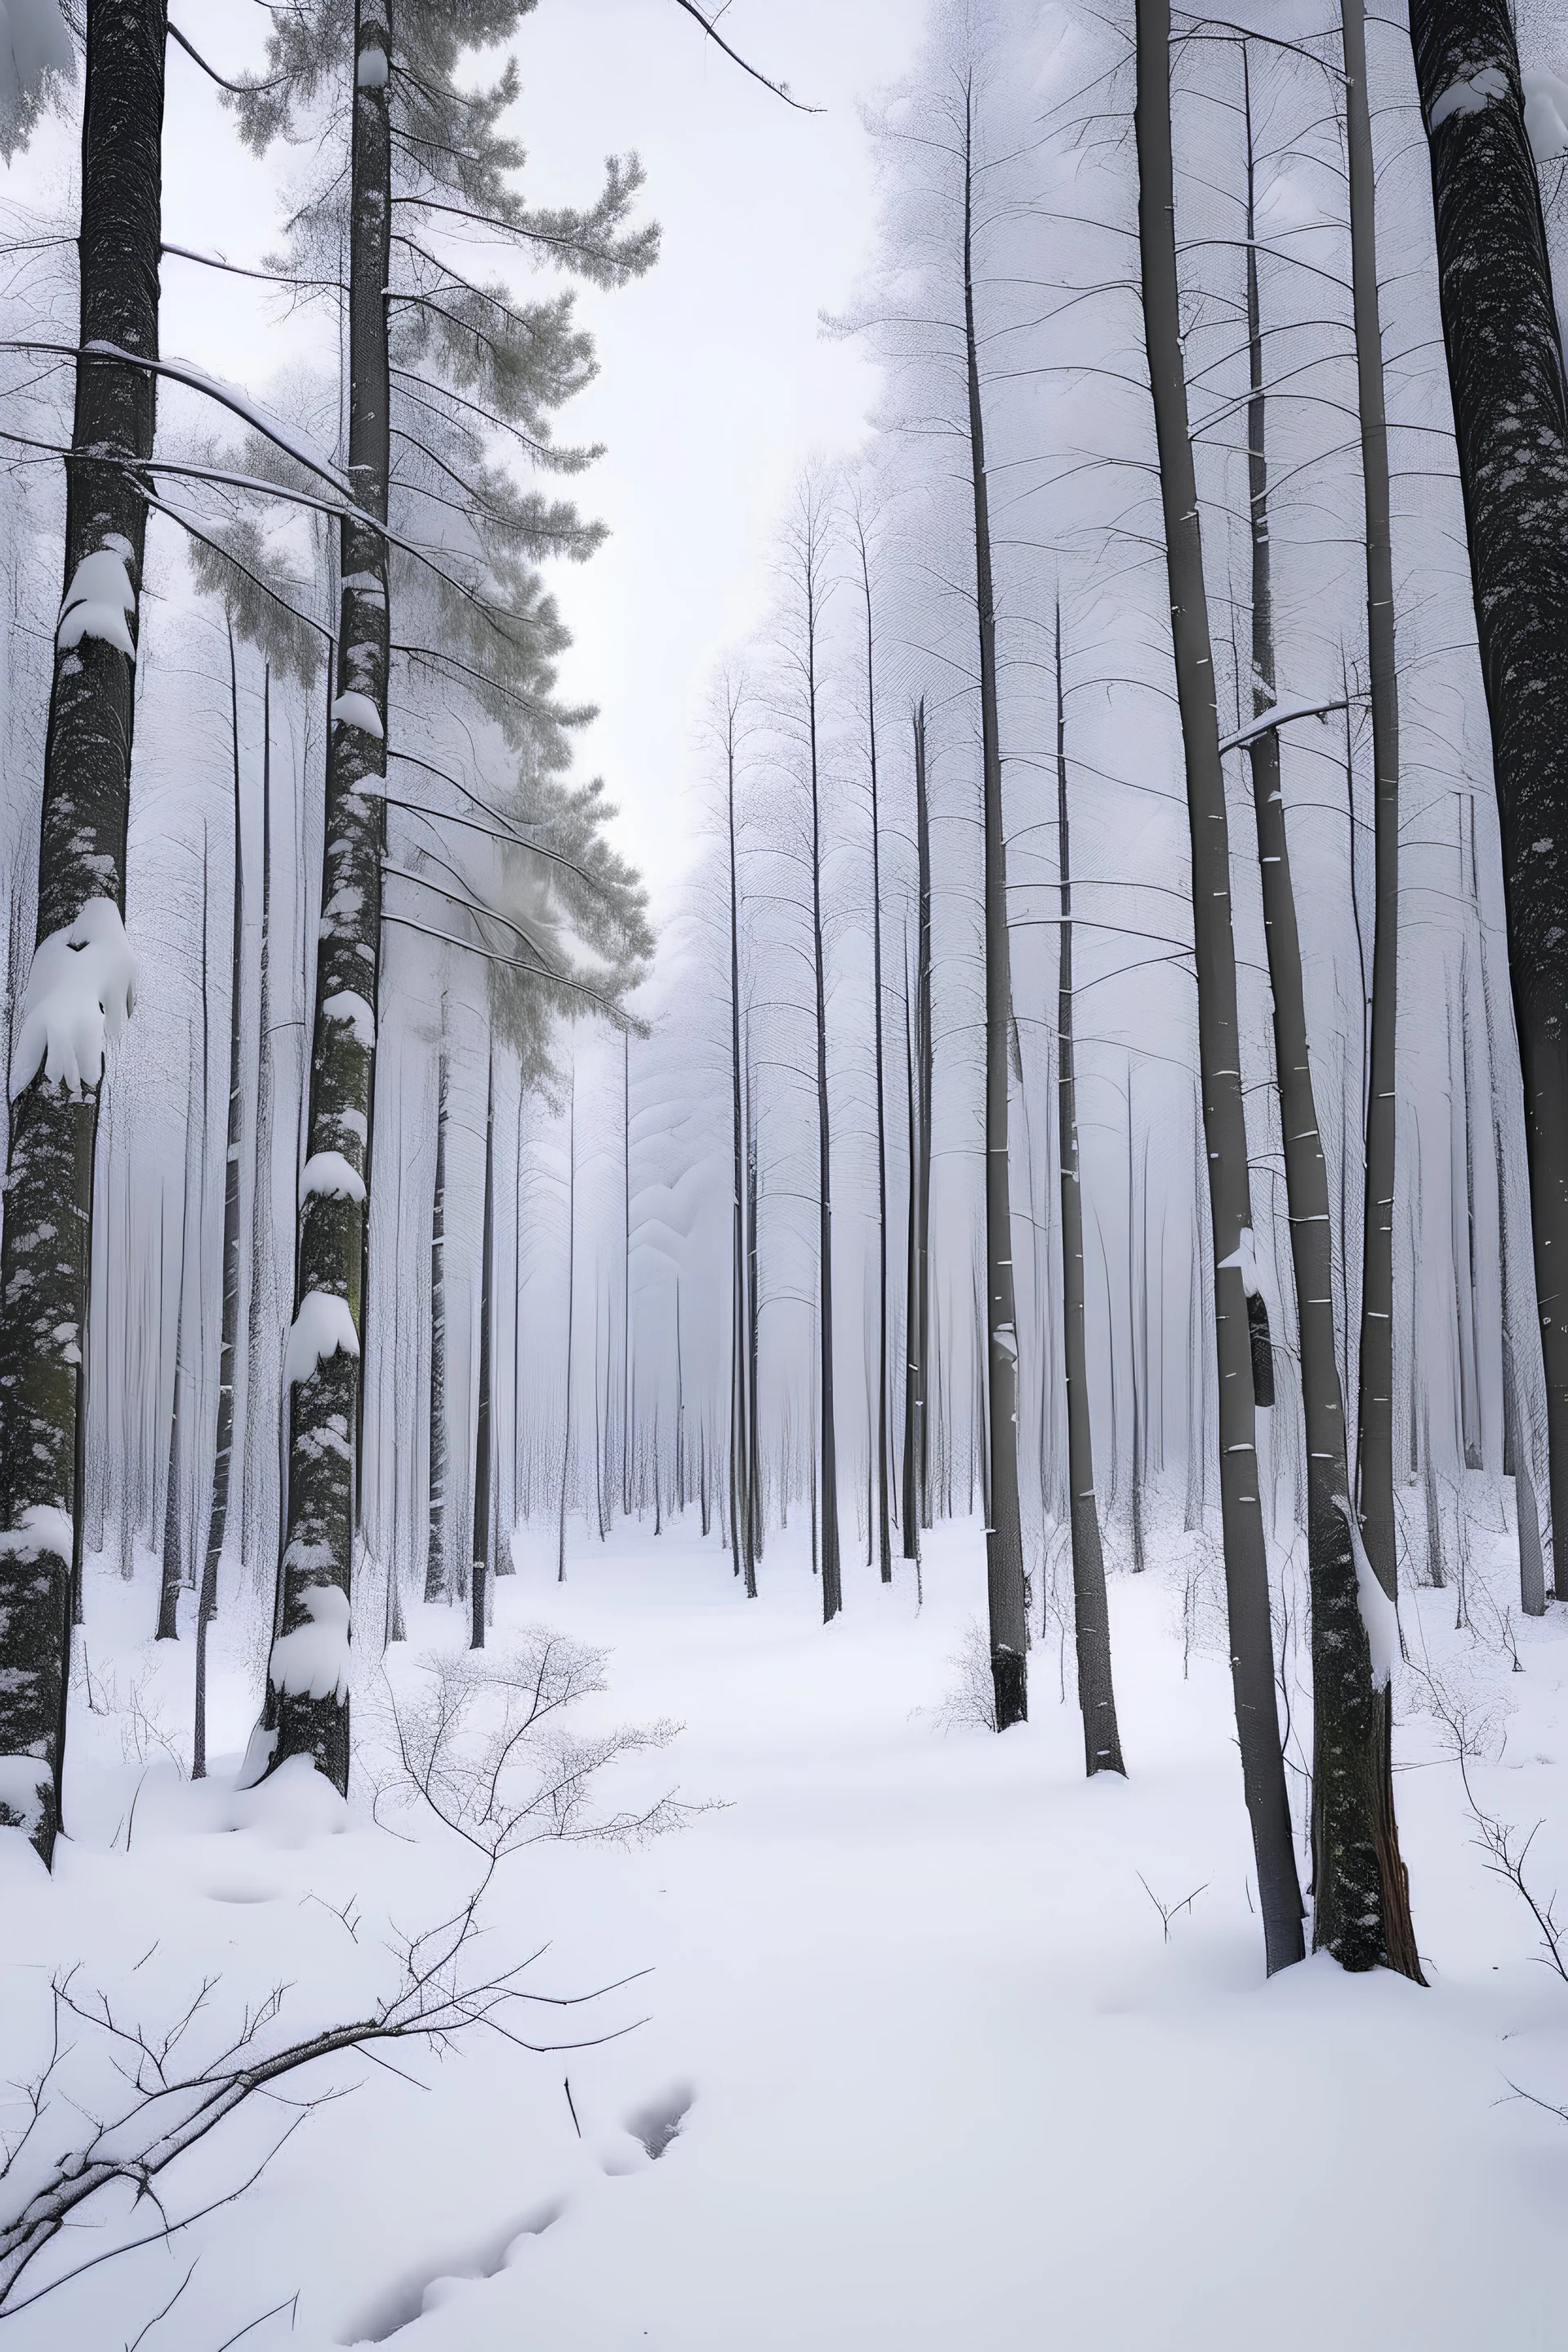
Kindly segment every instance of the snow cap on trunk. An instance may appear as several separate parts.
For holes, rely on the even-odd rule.
[[[300,1302],[288,1341],[283,1376],[287,1385],[300,1384],[313,1379],[321,1362],[339,1350],[357,1360],[360,1350],[358,1337],[347,1300],[340,1296],[317,1290],[308,1293]]]
[[[1509,89],[1508,77],[1502,68],[1494,65],[1484,68],[1469,78],[1456,80],[1437,99],[1433,105],[1428,128],[1433,133],[1452,117],[1478,114],[1493,100],[1506,97]]]
[[[300,1200],[318,1195],[363,1202],[367,1195],[364,1181],[342,1153],[333,1150],[312,1153],[300,1174]]]
[[[1397,1609],[1383,1588],[1366,1552],[1357,1515],[1345,1496],[1334,1496],[1334,1506],[1345,1519],[1355,1561],[1359,1611],[1368,1637],[1373,1685],[1380,1690],[1387,1689],[1401,1655]]]
[[[1237,1250],[1217,1263],[1216,1272],[1234,1268],[1241,1273],[1245,1291],[1249,1297],[1260,1296],[1262,1287],[1258,1266],[1254,1233],[1250,1227],[1245,1227],[1239,1232]]]
[[[268,1669],[272,1687],[281,1695],[323,1700],[333,1696],[341,1700],[348,1695],[350,1669],[350,1604],[348,1597],[335,1583],[308,1586],[301,1597],[309,1620],[273,1643]]]
[[[77,646],[85,635],[108,643],[134,661],[136,653],[126,618],[136,611],[136,594],[129,572],[133,551],[121,534],[110,534],[101,546],[79,562],[66,593],[57,630],[57,646],[63,652]]]
[[[118,908],[110,898],[87,899],[72,923],[50,934],[36,948],[26,988],[8,1090],[15,1101],[42,1069],[47,1085],[64,1087],[75,1097],[100,1086],[107,1047],[116,1040],[135,1002],[135,965]]]
[[[334,721],[352,727],[379,741],[384,740],[384,730],[374,701],[367,694],[351,689],[337,696],[331,707],[331,717]]]
[[[367,1000],[356,991],[342,991],[326,999],[321,1005],[321,1013],[324,1019],[348,1024],[352,1029],[356,1044],[364,1051],[373,1051],[375,1042],[375,1027],[374,1013]]]

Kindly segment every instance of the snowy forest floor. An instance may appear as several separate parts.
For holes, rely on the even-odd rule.
[[[1488,1870],[1445,1733],[1407,1676],[1397,1742],[1402,1827],[1429,1990],[1315,1961],[1264,1983],[1224,1656],[1213,1642],[1183,1663],[1184,1572],[1168,1549],[1142,1578],[1112,1580],[1113,1637],[1128,1780],[1083,1781],[1077,1707],[1062,1704],[1055,1649],[1036,1650],[1030,1723],[1003,1738],[937,1720],[984,1589],[981,1536],[963,1527],[928,1540],[923,1609],[902,1564],[890,1593],[854,1571],[845,1617],[826,1633],[795,1534],[769,1549],[759,1602],[746,1604],[716,1543],[627,1530],[602,1550],[577,1538],[561,1587],[546,1538],[499,1589],[494,1645],[541,1622],[614,1650],[600,1724],[678,1717],[674,1744],[611,1768],[616,1802],[680,1794],[714,1807],[641,1848],[537,1846],[507,1862],[489,1904],[488,1967],[546,1948],[524,1981],[565,1995],[651,1971],[581,2010],[531,2009],[520,2029],[541,2042],[637,2029],[566,2054],[535,2055],[492,2036],[332,2064],[348,2095],[313,2114],[244,2196],[166,2247],[107,2263],[11,2324],[6,2352],[125,2345],[201,2261],[144,2352],[206,2352],[298,2289],[246,2346],[392,2344],[407,2352],[765,2352],[1050,2342],[1114,2352],[1318,2347],[1543,2347],[1562,2342],[1561,2219],[1568,2191],[1568,2124],[1531,2099],[1568,2107],[1568,1998],[1521,1896]],[[290,1786],[235,1797],[231,1752],[195,1788],[149,1743],[153,1718],[185,1720],[190,1643],[136,1646],[149,1591],[102,1575],[89,1591],[89,1657],[101,1708],[73,1720],[68,1844],[51,1885],[14,1837],[0,1866],[6,1929],[0,2078],[26,2074],[45,2028],[48,1971],[68,1965],[144,2024],[179,2014],[208,1977],[211,2039],[284,1979],[299,2028],[354,2011],[386,1973],[385,1932],[441,1916],[473,1877],[457,1843]],[[1519,1674],[1503,1640],[1456,1630],[1453,1589],[1405,1596],[1405,1632],[1487,1752],[1469,1770],[1478,1802],[1533,1843],[1526,1867],[1542,1897],[1568,1880],[1568,1822],[1550,1795],[1568,1744],[1568,1612],[1519,1629]],[[237,2120],[168,2182],[172,2211],[241,2180],[289,2113]],[[243,1742],[248,1672],[237,1654],[217,1678],[220,1751]],[[463,1638],[447,1612],[416,1611],[409,1648]]]

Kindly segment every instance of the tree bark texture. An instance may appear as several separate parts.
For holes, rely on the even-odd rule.
[[[830,1111],[826,1052],[826,969],[822,891],[821,788],[818,725],[817,639],[820,599],[818,517],[814,499],[802,539],[806,712],[809,759],[812,963],[814,984],[815,1070],[818,1157],[818,1397],[820,1475],[816,1486],[824,1622],[831,1622],[842,1606],[836,1444]]]
[[[1227,822],[1178,296],[1171,120],[1169,0],[1138,0],[1136,131],[1143,319],[1158,449],[1176,679],[1185,761],[1191,845],[1199,1063],[1215,1265],[1220,1486],[1233,1684],[1246,1798],[1252,1832],[1269,1972],[1303,1957],[1301,1907],[1276,1706],[1268,1581],[1258,1489],[1254,1391],[1241,1250],[1251,1219],[1231,912]]]
[[[46,1063],[13,1100],[0,1266],[0,1763],[12,1762],[0,1823],[24,1827],[47,1864],[58,1832],[70,1639],[72,1549],[82,1500],[79,1423],[91,1260],[90,1230],[100,1076],[78,1089],[49,1078]],[[133,599],[142,580],[146,509],[143,482],[132,468],[152,457],[155,415],[154,378],[142,368],[84,355],[95,344],[154,361],[158,357],[161,166],[166,22],[165,0],[97,0],[88,15],[79,238],[79,348],[67,491],[64,579],[68,594],[89,558],[121,559]],[[63,617],[55,658],[46,746],[37,891],[37,944],[72,931],[93,901],[123,914],[135,656],[92,630],[74,638]]]
[[[738,856],[735,804],[735,706],[731,699],[726,713],[726,805],[729,876],[729,919],[732,1148],[731,1291],[730,1454],[731,1530],[737,1570],[742,1575],[747,1597],[756,1598],[754,1523],[750,1491],[749,1412],[753,1407],[748,1380],[746,1206],[746,1148],[742,1052]]]
[[[1429,141],[1441,310],[1458,451],[1500,817],[1512,993],[1522,1074],[1536,1284],[1544,1364],[1555,1591],[1568,1599],[1568,1548],[1554,1538],[1568,1523],[1568,393],[1535,165],[1524,123],[1518,57],[1507,0],[1413,0],[1410,20],[1417,82]]]
[[[428,1432],[428,1530],[424,1597],[427,1603],[442,1599],[448,1583],[447,1520],[449,1467],[447,1402],[446,1251],[447,1066],[443,1040],[437,1071],[435,1171],[431,1236],[431,1327]]]
[[[1027,1626],[1017,1475],[1017,1348],[1009,1189],[1009,1106],[1012,1010],[1005,846],[997,688],[995,619],[983,401],[974,318],[973,93],[965,89],[963,257],[969,447],[973,517],[976,606],[982,730],[985,972],[985,1022],[986,1489],[986,1540],[990,1647],[998,1731],[1026,1718]]]
[[[1374,164],[1367,76],[1364,0],[1341,0],[1346,89],[1350,235],[1363,499],[1369,668],[1373,761],[1374,930],[1367,1082],[1363,1273],[1357,1440],[1357,1505],[1368,1557],[1391,1601],[1396,1591],[1396,1531],[1394,1470],[1394,1224],[1400,791],[1399,714],[1395,656],[1390,487],[1375,225]]]
[[[484,1648],[489,1563],[492,1541],[491,1502],[493,1437],[492,1333],[493,1329],[492,1267],[494,1250],[494,1075],[493,1059],[488,1075],[480,1279],[480,1303],[470,1589],[470,1648]]]
[[[1124,1771],[1113,1689],[1107,1587],[1095,1488],[1088,1366],[1080,1167],[1076,1106],[1073,940],[1069,814],[1059,602],[1056,614],[1057,762],[1059,904],[1058,1000],[1059,1168],[1062,1232],[1064,1360],[1067,1399],[1069,1512],[1079,1696],[1084,1732],[1086,1772]]]
[[[912,714],[917,862],[917,929],[910,1084],[910,1107],[909,1272],[906,1307],[906,1391],[903,1461],[902,1540],[904,1558],[919,1560],[921,1529],[930,1524],[929,1463],[929,1370],[930,1339],[929,1246],[932,1061],[931,998],[931,879],[925,703],[922,697]]]
[[[1396,1824],[1391,1766],[1391,1695],[1387,1660],[1378,1679],[1360,1597],[1333,1301],[1333,1240],[1328,1176],[1315,1108],[1298,920],[1282,795],[1279,730],[1256,736],[1249,745],[1295,1289],[1307,1464],[1307,1517],[1313,1695],[1313,1944],[1354,1971],[1385,1964],[1422,1982]],[[1247,303],[1249,365],[1248,443],[1254,718],[1277,702],[1262,333],[1256,243],[1255,171],[1249,81],[1247,89]]]
[[[363,1315],[363,1286],[379,964],[389,646],[387,512],[390,447],[386,289],[390,281],[391,135],[387,61],[393,58],[391,0],[357,0],[351,168],[348,468],[357,509],[341,526],[341,605],[335,698],[328,747],[322,887],[309,1104],[309,1154],[342,1153],[358,1181],[354,1190],[307,1190],[300,1203],[295,1330],[309,1300],[342,1301],[353,1332],[291,1382],[280,1622],[284,1640],[321,1615],[324,1587],[351,1600]],[[351,1760],[347,1669],[329,1695],[278,1685],[275,1763],[304,1754],[344,1793]]]

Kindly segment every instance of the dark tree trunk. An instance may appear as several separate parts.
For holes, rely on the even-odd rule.
[[[1341,0],[1346,88],[1350,230],[1363,500],[1369,663],[1373,755],[1374,923],[1367,1092],[1363,1248],[1357,1440],[1357,1506],[1368,1556],[1386,1595],[1394,1598],[1396,1578],[1396,1528],[1394,1495],[1394,1300],[1393,1239],[1395,1144],[1395,1086],[1400,768],[1389,471],[1376,251],[1374,171],[1367,74],[1364,0]]]
[[[355,31],[356,81],[352,130],[349,310],[349,474],[360,510],[342,524],[337,692],[328,747],[323,874],[309,1106],[309,1151],[345,1156],[355,1181],[346,1189],[306,1191],[300,1203],[295,1335],[312,1316],[334,1344],[321,1355],[291,1340],[289,1467],[280,1621],[284,1639],[311,1622],[345,1622],[351,1594],[359,1448],[364,1256],[379,962],[384,797],[356,789],[365,779],[384,782],[389,648],[387,510],[390,449],[386,289],[390,281],[391,135],[385,56],[392,35],[392,0],[357,0]],[[349,1780],[350,1737],[345,1625],[343,1673],[326,1696],[276,1680],[278,1730],[273,1763],[304,1754],[344,1793]]]
[[[1375,1658],[1360,1593],[1333,1305],[1333,1241],[1327,1169],[1317,1122],[1296,906],[1282,795],[1279,731],[1268,728],[1249,743],[1296,1298],[1306,1451],[1313,1690],[1313,1942],[1352,1971],[1384,1964],[1422,1982],[1395,1818],[1391,1765],[1391,1657]],[[1255,720],[1277,701],[1263,357],[1256,247],[1255,174],[1249,79],[1243,52],[1247,143],[1247,301],[1249,362],[1248,445],[1252,569],[1252,664]]]
[[[633,1499],[633,1367],[630,1271],[631,1265],[629,1053],[630,1031],[623,1031],[623,1413],[622,1440],[623,1515],[630,1517]]]
[[[1175,667],[1185,758],[1190,827],[1200,1071],[1215,1265],[1220,1482],[1233,1682],[1245,1792],[1251,1824],[1269,1972],[1303,1957],[1301,1909],[1275,1696],[1268,1582],[1258,1486],[1250,1341],[1241,1260],[1251,1219],[1231,913],[1227,822],[1178,298],[1171,124],[1169,0],[1138,0],[1136,130],[1143,317],[1158,447]]]
[[[746,1055],[747,1159],[746,1163],[746,1364],[749,1395],[748,1454],[746,1488],[750,1522],[750,1545],[754,1583],[755,1564],[763,1557],[764,1531],[760,1434],[760,1309],[758,1213],[760,1192],[753,1068],[751,1063],[748,1034]]]
[[[1527,132],[1510,10],[1503,0],[1413,0],[1410,20],[1416,74],[1430,145],[1440,300],[1458,442],[1500,814],[1512,992],[1522,1073],[1538,1303],[1544,1360],[1555,1593],[1568,1599],[1568,1546],[1555,1537],[1568,1523],[1568,1307],[1559,1274],[1568,1254],[1568,871],[1558,845],[1568,813],[1568,397],[1536,170]]]
[[[479,1331],[473,1506],[470,1648],[484,1648],[492,1533],[491,1517],[492,1438],[492,1262],[494,1252],[494,1076],[493,1057],[488,1073],[484,1189],[481,1250]]]
[[[735,1570],[743,1576],[747,1597],[756,1597],[755,1559],[749,1486],[750,1453],[748,1424],[751,1407],[747,1355],[746,1148],[742,1078],[740,988],[739,890],[735,805],[736,701],[732,695],[726,705],[726,801],[729,881],[730,1018],[732,1136],[731,1299],[730,1426],[730,1519]]]
[[[906,1318],[906,1406],[903,1477],[903,1549],[905,1558],[919,1560],[921,1529],[931,1525],[929,1466],[930,1299],[929,1240],[932,1077],[931,986],[931,884],[925,703],[922,697],[912,715],[914,763],[918,902],[911,1080],[911,1129],[910,1184],[910,1283]]]
[[[72,1563],[83,1496],[79,1428],[90,1272],[93,1175],[101,1066],[63,1071],[40,1037],[37,1069],[14,1068],[0,1292],[0,1825],[22,1826],[46,1864],[51,1863],[59,1813],[70,1642]],[[105,964],[109,1027],[114,1026],[113,995],[127,989],[122,920],[135,677],[133,643],[145,538],[145,490],[132,467],[153,455],[155,380],[142,367],[79,359],[67,489],[64,576],[67,604],[58,632],[45,755],[36,942],[59,944],[31,974],[26,1005],[47,992],[50,966],[73,943]],[[79,349],[100,344],[151,361],[158,356],[162,133],[166,16],[164,0],[120,0],[88,13],[79,240]]]
[[[1087,1350],[1081,1187],[1076,1108],[1073,942],[1069,814],[1059,601],[1056,612],[1057,768],[1059,904],[1058,1013],[1059,1165],[1062,1229],[1064,1359],[1067,1398],[1069,1511],[1079,1695],[1084,1731],[1086,1773],[1106,1769],[1124,1773],[1113,1690],[1107,1589],[1095,1490]]]
[[[575,1079],[573,1074],[569,1101],[568,1247],[568,1278],[563,1444],[558,1502],[558,1582],[564,1582],[566,1523],[572,1440],[572,1404],[574,1364],[575,1274],[575,1195],[576,1175],[575,1127]],[[658,1475],[656,1423],[655,1486],[656,1529],[658,1533]]]
[[[865,652],[871,845],[873,1034],[877,1151],[879,1287],[877,1400],[875,1417],[876,1475],[874,1497],[877,1559],[882,1582],[892,1581],[889,1475],[889,1280],[887,1220],[887,1135],[885,1087],[880,872],[880,837],[876,707],[875,635],[868,545],[862,522],[857,516],[856,531],[866,616]]]
[[[818,1192],[818,1398],[820,1475],[815,1482],[814,1516],[822,1582],[824,1622],[831,1622],[842,1606],[835,1414],[831,1148],[826,1013],[826,963],[822,899],[823,863],[818,715],[818,634],[821,604],[822,517],[816,491],[808,489],[800,542],[804,667],[810,795],[811,920]]]
[[[186,1165],[180,1235],[180,1253],[176,1288],[175,1338],[165,1484],[163,1524],[160,1557],[160,1601],[155,1640],[178,1639],[178,1601],[183,1580],[182,1536],[179,1489],[182,1368],[184,1347],[185,1303],[185,1263],[188,1242],[189,1147],[187,1128]]]
[[[428,1533],[424,1598],[427,1603],[440,1600],[448,1590],[447,1512],[449,1462],[447,1348],[446,1213],[447,1097],[447,1067],[444,1039],[438,1062],[431,1251],[431,1333],[428,1428]]]
[[[973,242],[973,92],[967,85],[964,97],[963,262],[970,468],[973,502],[983,757],[985,975],[985,1190],[987,1446],[985,1459],[986,1546],[991,1657],[998,1731],[1026,1717],[1026,1612],[1017,1478],[1017,1350],[1009,1190],[1008,1129],[1012,1012],[1005,846],[998,711],[994,604],[983,405],[975,322]]]
[[[212,1497],[195,1624],[195,1681],[192,1778],[205,1778],[206,1742],[206,1657],[208,1629],[217,1611],[219,1569],[226,1528],[232,1470],[235,1370],[239,1298],[240,1169],[242,1104],[242,970],[244,914],[241,793],[237,664],[232,627],[229,632],[233,769],[234,874],[231,929],[229,1086],[226,1148],[219,1373]]]

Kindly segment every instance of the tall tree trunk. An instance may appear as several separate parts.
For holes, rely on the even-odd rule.
[[[79,1426],[91,1262],[91,1214],[102,1053],[79,1064],[68,1034],[66,991],[93,976],[110,1036],[130,1006],[131,970],[122,925],[134,694],[134,628],[145,539],[145,488],[133,468],[153,455],[155,379],[142,367],[79,357],[67,482],[64,581],[45,751],[35,950],[10,1076],[12,1103],[0,1283],[0,1823],[22,1827],[48,1864],[58,1826],[70,1644],[71,1575],[83,1486]],[[79,352],[94,346],[151,361],[158,356],[162,134],[166,15],[164,0],[124,0],[88,14],[79,252]]]
[[[1524,121],[1519,65],[1508,0],[1413,0],[1410,20],[1416,74],[1430,145],[1440,300],[1458,451],[1500,814],[1512,992],[1522,1073],[1537,1293],[1545,1373],[1554,1580],[1558,1599],[1568,1595],[1568,1304],[1559,1275],[1568,1257],[1568,874],[1559,845],[1568,807],[1568,394],[1536,170]]]
[[[1200,1066],[1215,1266],[1220,1484],[1234,1691],[1245,1792],[1251,1824],[1269,1972],[1303,1957],[1300,1902],[1275,1696],[1268,1582],[1258,1487],[1250,1334],[1242,1266],[1251,1231],[1248,1161],[1241,1079],[1226,813],[1178,298],[1171,121],[1169,0],[1138,0],[1136,129],[1143,319],[1159,457],[1175,667],[1187,778]]]
[[[755,1558],[748,1477],[750,1461],[746,1289],[746,1160],[741,1034],[738,853],[735,808],[736,698],[732,694],[726,704],[726,804],[729,879],[730,1017],[732,1146],[731,1287],[731,1363],[730,1409],[730,1515],[735,1569],[743,1576],[747,1597],[756,1597]]]
[[[568,1277],[563,1445],[558,1503],[558,1582],[564,1582],[566,1523],[572,1442],[572,1408],[574,1361],[576,1228],[575,1222],[576,1155],[575,1143],[575,1072],[570,1081],[569,1106],[568,1242]],[[658,1465],[655,1453],[656,1518],[658,1510]]]
[[[488,1071],[480,1284],[480,1302],[470,1591],[471,1611],[470,1648],[484,1648],[489,1565],[492,1541],[491,1489],[493,1451],[492,1432],[492,1262],[494,1251],[494,1071],[492,1055]]]
[[[887,1220],[887,1138],[884,1060],[879,805],[876,712],[875,635],[868,551],[863,521],[858,513],[855,527],[865,606],[865,649],[871,844],[873,1038],[877,1146],[879,1297],[877,1399],[875,1417],[876,1473],[875,1499],[877,1557],[883,1583],[892,1581],[889,1482],[889,1280]]]
[[[1367,72],[1364,0],[1341,0],[1346,88],[1350,233],[1363,499],[1368,639],[1373,756],[1374,924],[1367,1089],[1364,1218],[1357,1442],[1357,1505],[1367,1553],[1385,1594],[1393,1601],[1396,1587],[1396,1526],[1394,1496],[1394,1299],[1393,1238],[1395,1146],[1395,1087],[1400,764],[1389,471],[1376,250],[1374,168]]]
[[[826,1048],[826,967],[822,896],[821,789],[818,719],[818,633],[821,596],[822,517],[815,489],[808,491],[801,544],[805,698],[810,795],[811,919],[818,1192],[818,1394],[820,1474],[816,1489],[824,1622],[838,1614],[842,1601],[835,1418],[831,1141]]]
[[[623,1034],[623,1312],[622,1323],[623,1374],[622,1473],[623,1476],[623,1515],[630,1517],[633,1502],[633,1405],[634,1391],[631,1300],[631,1228],[629,1061],[630,1030],[625,1028]]]
[[[911,1076],[909,1294],[907,1310],[905,1444],[903,1472],[903,1549],[905,1559],[919,1560],[921,1530],[931,1524],[929,1463],[930,1308],[929,1241],[932,1074],[931,1000],[931,886],[925,702],[922,697],[912,713],[917,857],[917,931]]]
[[[1113,1690],[1107,1589],[1095,1489],[1088,1366],[1080,1166],[1076,1110],[1073,939],[1069,812],[1059,598],[1055,616],[1058,823],[1059,906],[1058,1002],[1059,1169],[1062,1227],[1064,1357],[1067,1397],[1069,1510],[1079,1694],[1088,1775],[1107,1769],[1124,1773]]]
[[[172,1379],[163,1532],[160,1551],[160,1601],[155,1640],[178,1639],[178,1601],[183,1578],[181,1512],[179,1492],[182,1369],[184,1352],[185,1307],[185,1268],[188,1243],[189,1173],[189,1118],[187,1122],[176,1294],[174,1360]]]
[[[755,1076],[747,1034],[745,1097],[747,1125],[746,1202],[746,1360],[750,1405],[748,1436],[747,1496],[750,1517],[750,1545],[754,1583],[755,1564],[763,1556],[765,1527],[763,1508],[760,1424],[760,1310],[758,1213],[760,1190],[755,1097]]]
[[[446,1243],[447,1148],[448,1074],[445,1040],[445,1004],[442,1001],[443,1034],[437,1071],[435,1174],[432,1204],[430,1289],[431,1293],[431,1329],[428,1431],[428,1532],[424,1598],[427,1604],[444,1598],[449,1588],[447,1519],[450,1454],[447,1398]]]
[[[1391,1607],[1383,1596],[1360,1591],[1333,1306],[1333,1241],[1327,1169],[1318,1126],[1277,727],[1256,734],[1249,744],[1296,1299],[1308,1477],[1307,1517],[1313,1686],[1313,1943],[1352,1970],[1385,1964],[1421,1982],[1421,1975],[1395,1821],[1391,1758]],[[1263,352],[1256,240],[1255,169],[1249,73],[1243,50],[1247,149],[1246,272],[1249,369],[1248,439],[1251,543],[1253,717],[1260,719],[1278,699],[1273,615]]]
[[[983,756],[985,975],[985,1192],[987,1433],[985,1475],[987,1572],[991,1659],[998,1731],[1026,1718],[1027,1626],[1017,1475],[1017,1350],[1009,1190],[1008,1129],[1012,1012],[1005,846],[998,712],[995,625],[984,422],[974,306],[973,89],[966,83],[964,96],[963,263],[970,469],[973,501]]]
[[[391,139],[387,61],[392,53],[392,0],[357,0],[351,173],[349,314],[349,473],[358,510],[342,523],[337,693],[328,746],[323,873],[309,1105],[309,1159],[330,1153],[346,1158],[353,1181],[331,1190],[306,1185],[300,1201],[295,1324],[289,1349],[289,1439],[285,1543],[281,1557],[281,1640],[275,1648],[270,1676],[278,1705],[274,1764],[301,1753],[346,1793],[350,1757],[348,1643],[358,1450],[363,1255],[378,990],[384,796],[357,789],[365,779],[384,781],[389,649],[387,515],[390,441],[386,289],[390,281]],[[324,1696],[289,1664],[288,1638],[311,1622],[342,1630],[341,1674]]]
[[[242,1108],[242,971],[244,912],[241,783],[236,647],[231,626],[228,633],[231,693],[234,867],[231,927],[229,1082],[226,1147],[219,1372],[212,1496],[195,1624],[195,1679],[192,1778],[205,1778],[206,1742],[206,1659],[208,1631],[218,1604],[218,1574],[227,1525],[233,1452],[235,1370],[239,1297],[240,1162]]]

